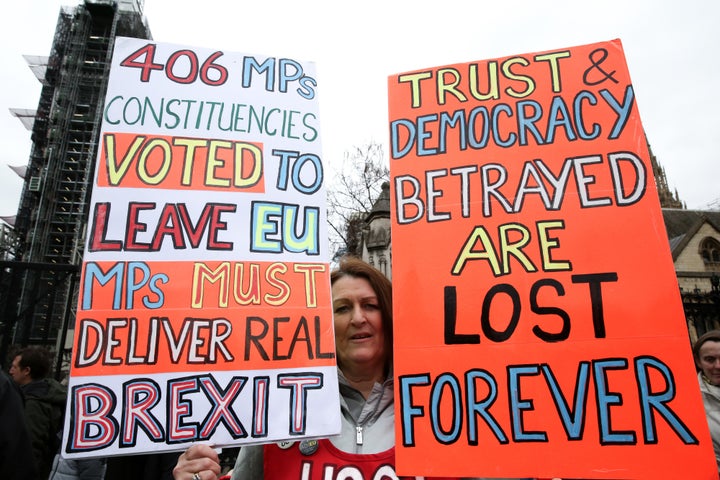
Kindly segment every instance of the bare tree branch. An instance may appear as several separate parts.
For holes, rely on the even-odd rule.
[[[350,151],[346,151],[341,168],[335,177],[330,180],[327,188],[328,210],[328,219],[330,234],[330,245],[335,257],[344,253],[353,253],[359,255],[360,241],[364,219],[370,212],[381,191],[382,184],[389,180],[389,169],[385,160],[383,148],[379,143],[372,142],[365,145],[353,147]]]

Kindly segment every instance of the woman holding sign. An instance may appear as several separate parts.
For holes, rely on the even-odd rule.
[[[391,283],[380,271],[356,258],[346,257],[341,260],[339,266],[331,275],[334,321],[342,415],[342,429],[339,435],[326,439],[242,447],[233,471],[232,480],[289,479],[307,479],[336,478],[341,469],[345,478],[351,470],[353,478],[371,479],[397,476],[390,465],[394,465],[394,424],[392,364],[392,306]],[[175,480],[214,480],[220,473],[219,459],[215,450],[207,445],[194,445],[181,455],[174,470]]]

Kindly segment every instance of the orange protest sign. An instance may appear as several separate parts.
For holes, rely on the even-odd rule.
[[[657,478],[716,478],[717,473],[645,138],[621,43],[616,41],[409,72],[389,78],[395,340],[397,472],[403,475],[486,477]]]

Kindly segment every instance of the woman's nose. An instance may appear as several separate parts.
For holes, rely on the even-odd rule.
[[[365,318],[364,314],[360,305],[356,305],[354,306],[353,306],[351,318],[351,322],[356,324],[364,322]]]

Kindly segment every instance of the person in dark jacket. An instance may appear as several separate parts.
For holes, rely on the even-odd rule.
[[[37,474],[30,438],[26,423],[24,422],[23,405],[21,394],[18,388],[4,371],[0,371],[0,478],[4,480],[25,480],[35,478]]]
[[[50,355],[46,349],[38,347],[25,347],[14,358],[9,372],[15,383],[19,386],[24,398],[25,405],[24,409],[26,422],[32,443],[32,449],[38,472],[37,478],[44,480],[48,478],[55,455],[59,447],[59,439],[58,434],[62,428],[67,392],[65,387],[52,378],[46,378],[50,369]]]

